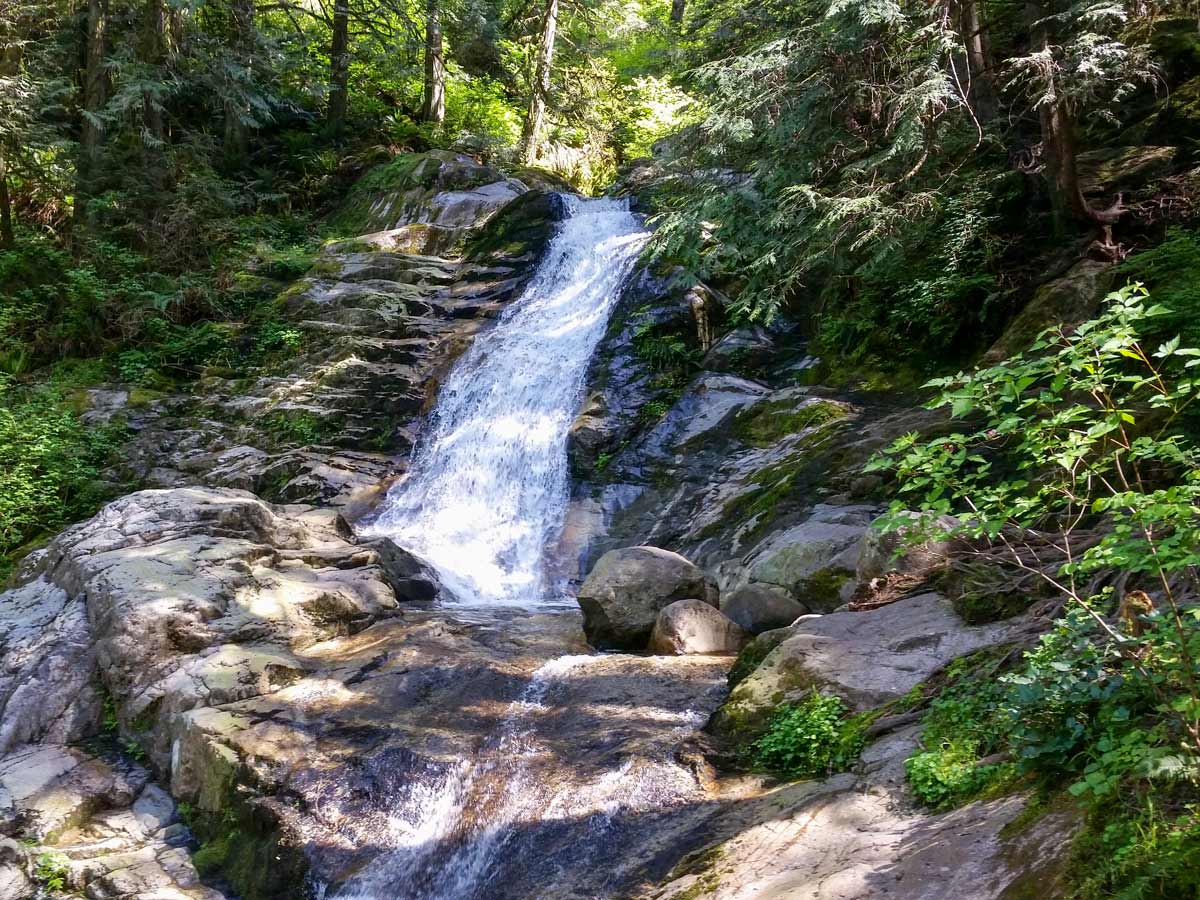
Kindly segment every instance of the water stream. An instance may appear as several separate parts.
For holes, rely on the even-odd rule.
[[[587,364],[606,327],[613,304],[648,235],[624,201],[568,198],[569,212],[523,295],[505,310],[495,328],[480,336],[454,367],[440,390],[438,402],[406,476],[390,490],[378,516],[365,531],[386,536],[431,561],[457,602],[469,605],[508,604],[533,607],[559,597],[562,586],[546,583],[545,550],[561,528],[568,498],[567,432],[578,410]]]
[[[612,307],[648,235],[623,201],[567,198],[569,211],[526,290],[456,363],[440,390],[438,402],[406,476],[392,488],[367,533],[386,536],[427,558],[437,569],[457,608],[547,607],[564,597],[563,587],[547,575],[546,554],[562,527],[569,491],[566,436],[580,404],[587,365],[607,326]],[[586,776],[564,769],[539,734],[540,725],[555,712],[551,698],[606,659],[598,656],[563,656],[541,665],[492,733],[470,757],[453,764],[433,763],[391,800],[384,843],[390,848],[337,890],[335,900],[461,900],[494,896],[501,852],[519,854],[517,843],[554,821],[582,822],[593,835],[603,833],[621,810],[655,808],[689,776],[675,765],[640,765],[630,756]],[[678,729],[695,727],[694,712],[660,713],[660,723]]]

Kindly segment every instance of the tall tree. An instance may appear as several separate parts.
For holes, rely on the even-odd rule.
[[[686,0],[672,0],[670,15],[670,23],[676,30],[682,25],[686,11]]]
[[[422,121],[439,124],[443,122],[445,115],[445,83],[446,77],[441,20],[440,0],[427,0],[425,29],[424,82],[424,100],[421,115]]]
[[[83,75],[82,120],[77,172],[77,184],[74,212],[77,224],[86,221],[88,201],[94,194],[99,175],[104,136],[103,109],[108,100],[109,78],[107,69],[109,0],[88,0],[86,31],[85,65]]]
[[[964,45],[967,65],[966,70],[969,82],[964,92],[971,103],[973,113],[980,124],[985,125],[995,119],[997,107],[994,79],[995,67],[981,13],[981,0],[959,0],[957,7],[958,29]]]
[[[165,0],[145,0],[139,39],[138,55],[141,62],[160,74],[166,62],[167,48],[167,18]],[[143,98],[143,122],[150,141],[155,144],[161,144],[165,134],[162,99],[154,89],[146,89]]]
[[[0,249],[12,249],[15,245],[11,200],[9,191],[7,167],[4,148],[0,144]]]
[[[349,31],[350,13],[348,0],[335,0],[330,51],[330,81],[327,111],[327,124],[331,133],[336,137],[341,136],[345,123],[348,101],[348,92],[350,60],[349,51]]]
[[[558,15],[558,0],[547,0],[541,26],[539,43],[527,114],[523,129],[521,157],[525,165],[533,165],[537,159],[545,114],[545,103],[550,88]]]
[[[9,189],[6,139],[13,140],[12,132],[20,117],[16,114],[20,100],[19,95],[21,91],[17,78],[20,69],[21,45],[16,35],[9,32],[10,23],[0,16],[0,112],[4,113],[5,122],[0,127],[0,249],[11,249],[15,244],[11,198]]]
[[[232,49],[234,78],[225,98],[224,147],[227,162],[235,163],[244,159],[248,151],[248,128],[252,120],[249,105],[256,38],[255,29],[255,0],[232,0],[231,11],[232,17],[233,45]]]

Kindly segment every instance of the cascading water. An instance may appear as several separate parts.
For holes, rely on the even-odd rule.
[[[561,527],[568,497],[566,436],[578,406],[588,362],[605,329],[614,302],[648,235],[623,201],[566,198],[569,213],[524,294],[504,312],[495,328],[481,336],[456,364],[442,387],[425,439],[417,448],[409,473],[389,493],[378,517],[363,531],[386,536],[431,561],[457,602],[474,605],[499,604],[534,606],[551,597],[555,586],[546,584],[544,556],[547,545]]]
[[[580,401],[588,362],[605,330],[613,304],[647,237],[638,219],[620,201],[568,199],[569,213],[525,292],[457,363],[441,389],[438,403],[408,475],[390,491],[380,514],[365,532],[389,537],[430,560],[459,604],[539,606],[555,598],[555,586],[547,583],[545,552],[561,529],[568,498],[566,438]],[[561,726],[561,709],[549,700],[597,680],[619,688],[623,679],[602,672],[614,657],[563,656],[542,665],[471,759],[418,766],[413,779],[388,799],[385,833],[371,835],[388,849],[338,888],[332,900],[462,900],[504,896],[502,856],[549,861],[546,838],[582,822],[590,834],[587,848],[568,840],[566,851],[575,864],[600,850],[617,817],[659,809],[687,791],[694,779],[672,760],[619,755],[586,774],[565,767],[542,734]],[[655,727],[666,727],[665,739],[694,727],[704,718],[688,707],[671,709],[656,697]],[[653,679],[632,678],[631,685],[654,685]]]
[[[590,669],[607,664],[611,656],[561,656],[539,667],[474,761],[436,770],[395,801],[390,813],[390,851],[344,885],[331,900],[475,900],[504,895],[499,887],[501,852],[545,854],[547,848],[539,843],[537,828],[552,829],[559,822],[585,823],[589,841],[581,845],[571,841],[571,856],[576,865],[600,849],[604,835],[618,817],[662,809],[691,784],[692,776],[670,760],[651,762],[628,757],[611,769],[589,778],[566,777],[556,769],[552,753],[538,738],[539,719],[554,712],[551,695],[587,678]],[[679,710],[655,710],[665,743],[700,726],[707,716],[687,708]]]

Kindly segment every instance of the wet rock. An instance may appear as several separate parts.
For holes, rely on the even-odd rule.
[[[744,629],[704,600],[686,599],[669,604],[659,612],[650,640],[650,652],[661,655],[679,655],[700,654],[735,655],[748,638]]]
[[[705,356],[701,366],[707,370],[740,374],[747,374],[760,371],[768,364],[776,352],[775,343],[770,334],[764,329],[758,326],[748,326],[728,333],[715,343]]]
[[[435,569],[419,556],[397,545],[390,538],[376,538],[360,542],[363,546],[368,547],[378,554],[377,563],[381,568],[386,579],[401,602],[430,602],[437,598],[443,589]]]
[[[788,636],[766,656],[761,665],[736,687],[709,725],[716,733],[742,740],[757,733],[780,703],[798,700],[814,688],[843,697],[856,711],[872,708],[899,697],[955,658],[1011,640],[1020,627],[1019,622],[970,628],[955,613],[950,602],[936,593],[926,593],[865,612],[844,612],[802,619],[787,630]]]
[[[873,507],[818,505],[808,519],[800,524],[770,536],[748,554],[744,572],[750,580],[783,588],[810,609],[819,612],[831,611],[844,603],[846,588],[851,588],[858,561],[860,543],[874,515]]]
[[[749,583],[722,597],[721,610],[726,616],[748,632],[756,635],[763,632],[788,626],[801,616],[809,613],[809,609],[794,599],[786,589],[775,585],[758,583]]]
[[[941,516],[931,521],[923,520],[918,513],[910,513],[914,525],[884,534],[872,525],[863,536],[859,549],[856,574],[859,583],[866,583],[890,573],[916,579],[925,578],[949,565],[954,542],[936,535],[957,526],[958,521],[950,516]],[[932,537],[912,544],[914,538],[932,530]]]
[[[682,556],[659,548],[642,546],[612,551],[604,555],[595,565],[580,588],[578,600],[584,616],[584,629],[590,643],[597,648],[640,650],[644,648],[661,610],[677,600],[696,599],[714,607],[718,605],[718,591],[712,579]]]
[[[1082,259],[1065,274],[1040,286],[1033,297],[1008,326],[1001,336],[980,361],[986,365],[993,365],[1028,348],[1042,331],[1051,326],[1061,325],[1070,329],[1095,316],[1103,299],[1113,286],[1114,276],[1111,263]]]

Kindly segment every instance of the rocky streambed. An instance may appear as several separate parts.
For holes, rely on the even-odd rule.
[[[1055,895],[1060,845],[1075,823],[1057,812],[1018,828],[1024,797],[1000,798],[937,816],[916,808],[904,790],[902,764],[920,739],[912,720],[881,728],[853,772],[793,785],[727,770],[733,754],[761,731],[774,708],[820,687],[862,711],[890,703],[961,655],[1023,639],[1031,626],[1022,619],[970,627],[945,598],[923,587],[877,608],[845,606],[897,565],[869,528],[878,511],[857,464],[892,435],[937,424],[896,398],[839,394],[816,386],[813,363],[787,331],[721,330],[719,295],[665,273],[633,272],[586,376],[586,398],[569,440],[573,495],[552,572],[575,580],[582,611],[458,607],[428,563],[383,536],[359,537],[354,528],[406,469],[409,453],[450,366],[528,283],[565,209],[555,194],[445,153],[410,163],[385,197],[354,197],[365,239],[329,246],[316,268],[277,300],[310,340],[286,369],[235,380],[214,372],[197,390],[133,405],[121,385],[96,393],[96,416],[122,416],[132,433],[126,471],[147,484],[29,555],[0,601],[0,898],[75,896],[145,900],[609,897],[986,898]],[[647,340],[682,339],[697,359],[683,374],[665,371]]]

